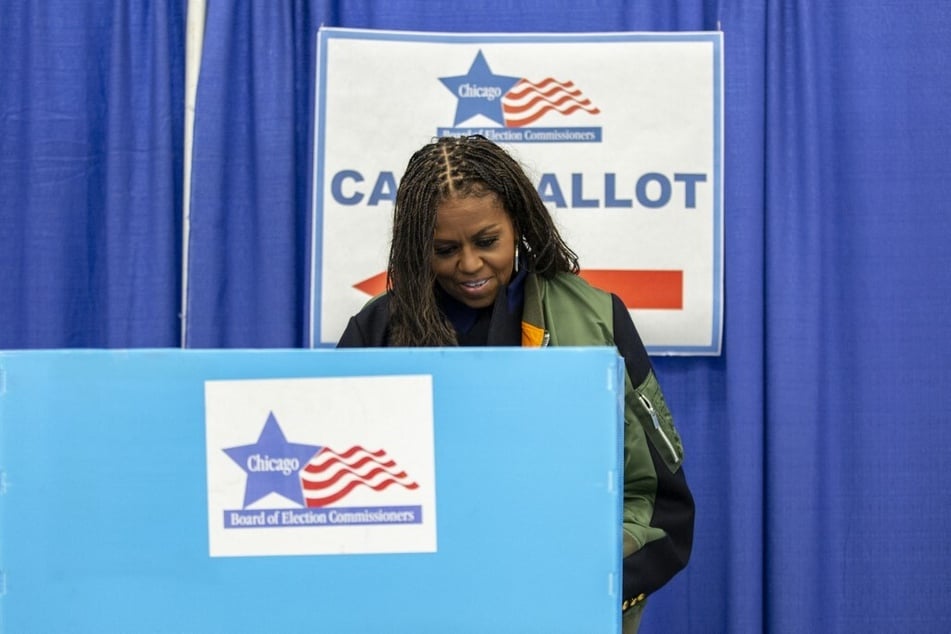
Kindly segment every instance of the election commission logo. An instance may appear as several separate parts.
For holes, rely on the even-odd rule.
[[[242,509],[224,509],[224,529],[261,528],[420,524],[422,520],[422,505],[385,505],[386,491],[392,488],[414,491],[420,487],[383,448],[368,449],[355,444],[338,451],[327,446],[288,441],[272,411],[268,416],[256,442],[221,449],[246,475]],[[347,499],[359,489],[372,491],[382,504],[346,506]],[[291,505],[285,508],[250,508],[257,502],[273,494],[284,497]]]
[[[569,126],[539,127],[532,125],[543,119],[548,122],[572,118],[573,122],[580,117],[596,116],[601,112],[571,80],[564,80],[548,77],[536,81],[523,77],[494,74],[480,49],[465,75],[439,77],[439,81],[457,98],[453,127],[437,127],[437,136],[450,136],[480,134],[498,142],[601,142],[602,130],[600,126],[589,127]],[[500,126],[464,127],[458,126],[480,115]]]

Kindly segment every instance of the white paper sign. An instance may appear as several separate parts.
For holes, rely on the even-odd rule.
[[[436,552],[436,489],[433,448],[432,378],[428,375],[414,376],[210,381],[205,383],[208,496],[209,547],[211,556],[292,555]]]
[[[650,354],[720,354],[723,306],[722,127],[722,33],[494,34],[410,33],[322,28],[318,38],[315,153],[312,345],[333,345],[349,319],[383,286],[397,183],[412,152],[440,135],[482,134],[504,145],[525,167],[570,245],[579,254],[583,278],[625,300]]]

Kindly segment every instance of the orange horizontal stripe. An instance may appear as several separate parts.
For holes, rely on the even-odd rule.
[[[683,309],[683,270],[604,270],[584,269],[580,271],[580,276],[594,286],[618,295],[628,309]]]
[[[582,269],[579,275],[593,286],[617,294],[629,309],[683,309],[683,270],[616,270]],[[382,272],[354,285],[354,287],[372,296],[379,294],[385,290],[387,277],[386,272]]]

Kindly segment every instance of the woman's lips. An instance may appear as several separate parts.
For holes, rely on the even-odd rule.
[[[461,282],[459,286],[464,294],[477,295],[488,285],[489,280],[487,278],[473,281]]]

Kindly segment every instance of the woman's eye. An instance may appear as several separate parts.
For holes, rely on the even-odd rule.
[[[496,244],[499,238],[495,237],[491,237],[489,238],[482,238],[476,241],[476,246],[480,248],[489,248]]]
[[[439,257],[446,257],[452,255],[456,247],[450,246],[437,246],[434,250],[435,255]]]

